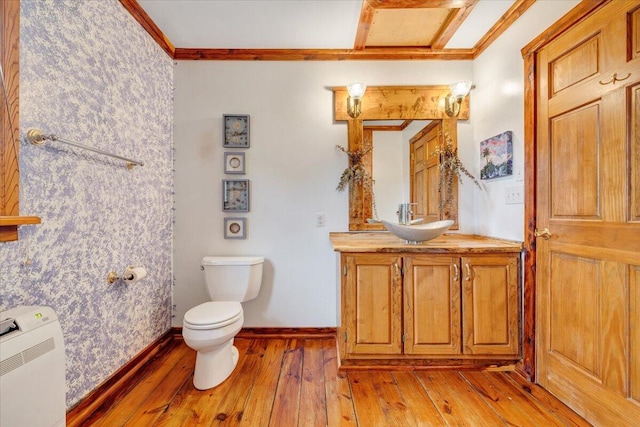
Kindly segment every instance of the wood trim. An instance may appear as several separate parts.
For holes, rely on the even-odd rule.
[[[537,174],[536,165],[536,150],[535,143],[525,143],[524,171],[525,175],[524,226],[524,241],[523,250],[524,254],[523,283],[523,294],[522,361],[516,367],[517,372],[530,381],[535,380],[535,324],[536,278],[535,274],[536,260],[536,241],[534,236],[536,220],[536,178]],[[525,78],[524,87],[524,140],[535,142],[536,138],[536,76],[534,54],[529,54],[524,59],[524,74]]]
[[[120,2],[125,8],[141,25],[163,50],[172,58],[174,58],[176,48],[160,29],[146,12],[142,8],[136,0],[119,0]]]
[[[0,227],[20,225],[27,225],[40,224],[42,220],[38,217],[34,216],[0,216]]]
[[[361,50],[365,48],[369,33],[370,27],[372,23],[374,17],[375,11],[375,5],[372,5],[370,0],[365,0],[363,2],[360,16],[354,44],[354,50]]]
[[[333,327],[323,327],[315,328],[307,327],[303,328],[283,327],[249,327],[247,328],[242,328],[240,332],[236,335],[236,338],[253,339],[270,338],[279,338],[286,339],[290,338],[305,339],[336,339],[337,328]],[[172,327],[170,332],[175,339],[182,339],[182,327]]]
[[[127,393],[131,387],[135,386],[137,375],[141,370],[150,360],[160,357],[172,347],[171,345],[174,341],[173,329],[170,329],[164,334],[99,385],[79,402],[79,404],[67,412],[66,417],[66,423],[67,427],[82,426],[97,409],[107,401],[116,399],[117,397]]]
[[[0,1],[0,60],[5,79],[8,103],[5,103],[4,96],[0,96],[0,216],[17,216],[19,212],[19,144],[12,135],[19,135],[19,50],[20,4],[19,0]],[[9,227],[0,227],[0,241],[8,241],[17,240],[18,236],[16,224],[1,224]]]
[[[590,14],[612,0],[584,0],[577,5],[528,44],[522,48],[521,52],[523,57],[534,53],[564,32],[572,26],[576,24]]]
[[[536,240],[534,235],[536,226],[536,197],[537,185],[536,143],[537,75],[536,52],[548,43],[598,9],[612,0],[584,0],[566,14],[521,50],[524,60],[524,121],[525,181],[524,249],[523,290],[523,332],[522,343],[523,359],[516,367],[516,372],[529,381],[536,381],[536,324],[535,320],[536,310]]]
[[[403,131],[406,127],[414,121],[411,119],[406,119],[401,124],[397,125],[375,125],[368,124],[362,128],[365,130],[376,131]]]
[[[501,35],[519,18],[535,3],[535,0],[516,0],[514,3],[505,13],[475,45],[473,49],[474,51],[474,58],[478,57],[490,45]]]
[[[443,26],[444,30],[435,38],[431,46],[432,49],[443,49],[470,13],[479,0],[468,1],[468,3],[461,7],[451,14],[449,18],[449,22]]]
[[[371,370],[384,371],[425,370],[435,370],[439,371],[454,370],[469,370],[480,371],[485,370],[498,371],[514,371],[516,361],[513,357],[509,358],[499,358],[475,359],[471,358],[461,359],[456,359],[449,356],[444,356],[441,358],[435,358],[431,356],[425,356],[425,358],[417,359],[412,359],[408,358],[402,359],[398,358],[390,359],[373,358],[365,359],[348,359],[340,360],[340,364],[339,371]]]
[[[475,2],[478,0],[375,0],[373,7],[383,9],[400,9],[423,8],[456,8],[465,7],[470,4]]]
[[[449,119],[443,109],[441,101],[449,94],[450,90],[449,86],[438,85],[436,86],[368,86],[362,100],[361,112],[357,120],[416,120],[420,119],[427,120],[434,120]],[[347,113],[347,103],[348,93],[345,86],[332,88],[334,95],[334,121],[348,121],[353,120]],[[469,94],[462,103],[458,120],[469,120]]]
[[[253,61],[257,60],[266,61],[321,61],[344,60],[473,60],[473,49],[453,49],[433,50],[429,48],[405,47],[378,47],[358,50],[354,49],[220,49],[198,48],[176,48],[173,58],[177,60],[248,60]]]

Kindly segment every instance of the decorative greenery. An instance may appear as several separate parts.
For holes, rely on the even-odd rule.
[[[372,151],[372,147],[358,149],[354,151],[350,151],[339,145],[335,145],[339,150],[347,154],[349,158],[349,166],[345,169],[341,175],[340,180],[336,189],[338,191],[344,191],[349,184],[361,184],[364,186],[368,186],[372,188],[373,180],[365,168],[363,162],[364,156]]]
[[[372,202],[372,207],[374,218],[377,218],[377,212],[373,187],[374,181],[372,177],[366,169],[363,162],[364,156],[371,152],[373,147],[362,148],[352,151],[346,149],[339,145],[335,145],[339,150],[347,154],[349,158],[349,165],[342,173],[338,184],[336,188],[337,191],[344,191],[349,184],[353,188],[354,186],[359,184],[370,191]]]
[[[444,217],[453,211],[453,192],[454,176],[459,177],[461,184],[463,175],[465,175],[475,183],[478,188],[483,189],[477,180],[465,167],[457,155],[457,148],[454,150],[451,139],[447,132],[445,135],[445,142],[436,148],[434,154],[439,156],[440,160],[440,178],[439,182],[440,204],[441,215]]]

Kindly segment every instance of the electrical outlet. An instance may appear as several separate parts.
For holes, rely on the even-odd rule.
[[[509,187],[505,188],[505,204],[524,204],[524,186],[520,185],[519,186]]]
[[[323,213],[316,213],[316,226],[319,227],[324,227],[325,225],[325,214]]]

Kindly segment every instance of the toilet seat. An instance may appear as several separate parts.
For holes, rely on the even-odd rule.
[[[243,317],[243,310],[241,304],[236,301],[209,301],[201,304],[189,310],[185,313],[183,321],[184,326],[194,330],[207,329],[215,329],[224,327],[237,321]]]

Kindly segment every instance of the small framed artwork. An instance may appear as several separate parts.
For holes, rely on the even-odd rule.
[[[245,154],[237,152],[224,152],[224,173],[229,174],[245,174]]]
[[[513,174],[513,158],[512,135],[510,130],[498,135],[485,140],[480,143],[480,150],[482,165],[480,176],[481,180],[486,180],[508,176]]]
[[[224,239],[246,239],[246,218],[224,218]]]
[[[223,114],[224,143],[223,147],[232,148],[249,148],[250,144],[249,131],[250,128],[249,123],[249,115],[239,115]]]
[[[228,180],[222,180],[223,202],[223,211],[232,212],[249,212],[249,202],[250,190],[249,185],[250,183],[248,179]]]

